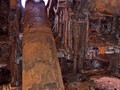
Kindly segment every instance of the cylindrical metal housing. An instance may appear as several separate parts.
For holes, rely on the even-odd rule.
[[[23,69],[22,80],[23,84],[22,86],[22,90],[64,90],[64,88],[62,80],[61,72],[57,55],[55,43],[50,26],[49,25],[47,16],[46,12],[46,8],[44,3],[43,1],[37,2],[32,1],[34,0],[28,0],[26,3],[25,13],[24,18],[24,28],[23,47]]]

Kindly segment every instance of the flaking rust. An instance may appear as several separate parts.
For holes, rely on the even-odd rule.
[[[23,48],[23,59],[24,57],[23,64],[23,69],[22,80],[23,84],[22,86],[22,90],[64,90],[60,68],[57,56],[54,39],[49,24],[46,12],[46,8],[44,3],[45,2],[41,1],[37,3],[32,0],[28,0],[26,3],[25,13],[24,18],[24,29]]]

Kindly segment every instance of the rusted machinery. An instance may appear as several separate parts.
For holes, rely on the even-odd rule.
[[[100,55],[102,50],[103,52],[104,50],[100,47],[107,47],[108,51],[105,52],[108,53],[109,53],[109,47],[119,47],[118,43],[119,43],[120,34],[119,29],[119,17],[120,13],[119,6],[120,1],[118,0],[74,0],[58,0],[58,4],[57,8],[55,8],[53,7],[54,14],[57,16],[54,18],[54,22],[53,31],[55,37],[57,49],[58,49],[58,53],[62,54],[61,55],[60,58],[66,58],[59,61],[63,61],[65,64],[67,60],[68,61],[72,62],[71,68],[72,66],[73,68],[73,72],[79,71],[79,70],[83,69],[84,66],[86,67],[87,66],[82,64],[84,64],[84,62],[89,62],[85,60],[87,55],[86,55],[89,50],[90,47],[95,47],[99,48],[99,52],[100,52],[97,58],[98,59],[103,60],[109,62],[109,61],[112,62],[107,57],[109,57],[109,54],[105,55]],[[52,15],[50,14],[51,16],[49,17],[52,17]],[[117,49],[118,51],[120,50],[118,49]]]
[[[23,76],[22,83],[23,81],[22,87],[23,85],[22,90],[64,90],[64,88],[62,80],[61,73],[58,60],[56,51],[55,44],[53,37],[48,21],[46,12],[46,8],[44,3],[42,0],[39,2],[35,2],[32,0],[28,0],[26,3],[25,13],[24,18],[24,28],[23,47],[23,56],[24,60],[23,61],[23,71],[22,78]]]

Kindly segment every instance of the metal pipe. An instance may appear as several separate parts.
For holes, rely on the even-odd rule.
[[[32,1],[34,0],[28,0],[26,3],[25,13],[24,18],[24,28],[23,47],[23,62],[22,81],[22,90],[64,90],[64,88],[59,63],[57,56],[56,48],[55,43],[48,20],[46,12],[46,8],[44,3],[43,1],[37,2]]]

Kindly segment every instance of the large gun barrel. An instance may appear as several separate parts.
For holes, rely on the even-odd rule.
[[[49,21],[47,17],[45,3],[44,5],[44,1],[36,2],[32,0],[28,0],[26,3],[25,13],[24,18],[24,28],[23,47],[23,70],[22,79],[23,85],[22,90],[64,90],[64,88],[59,63],[57,56],[56,48],[54,39],[52,33],[49,23]]]

